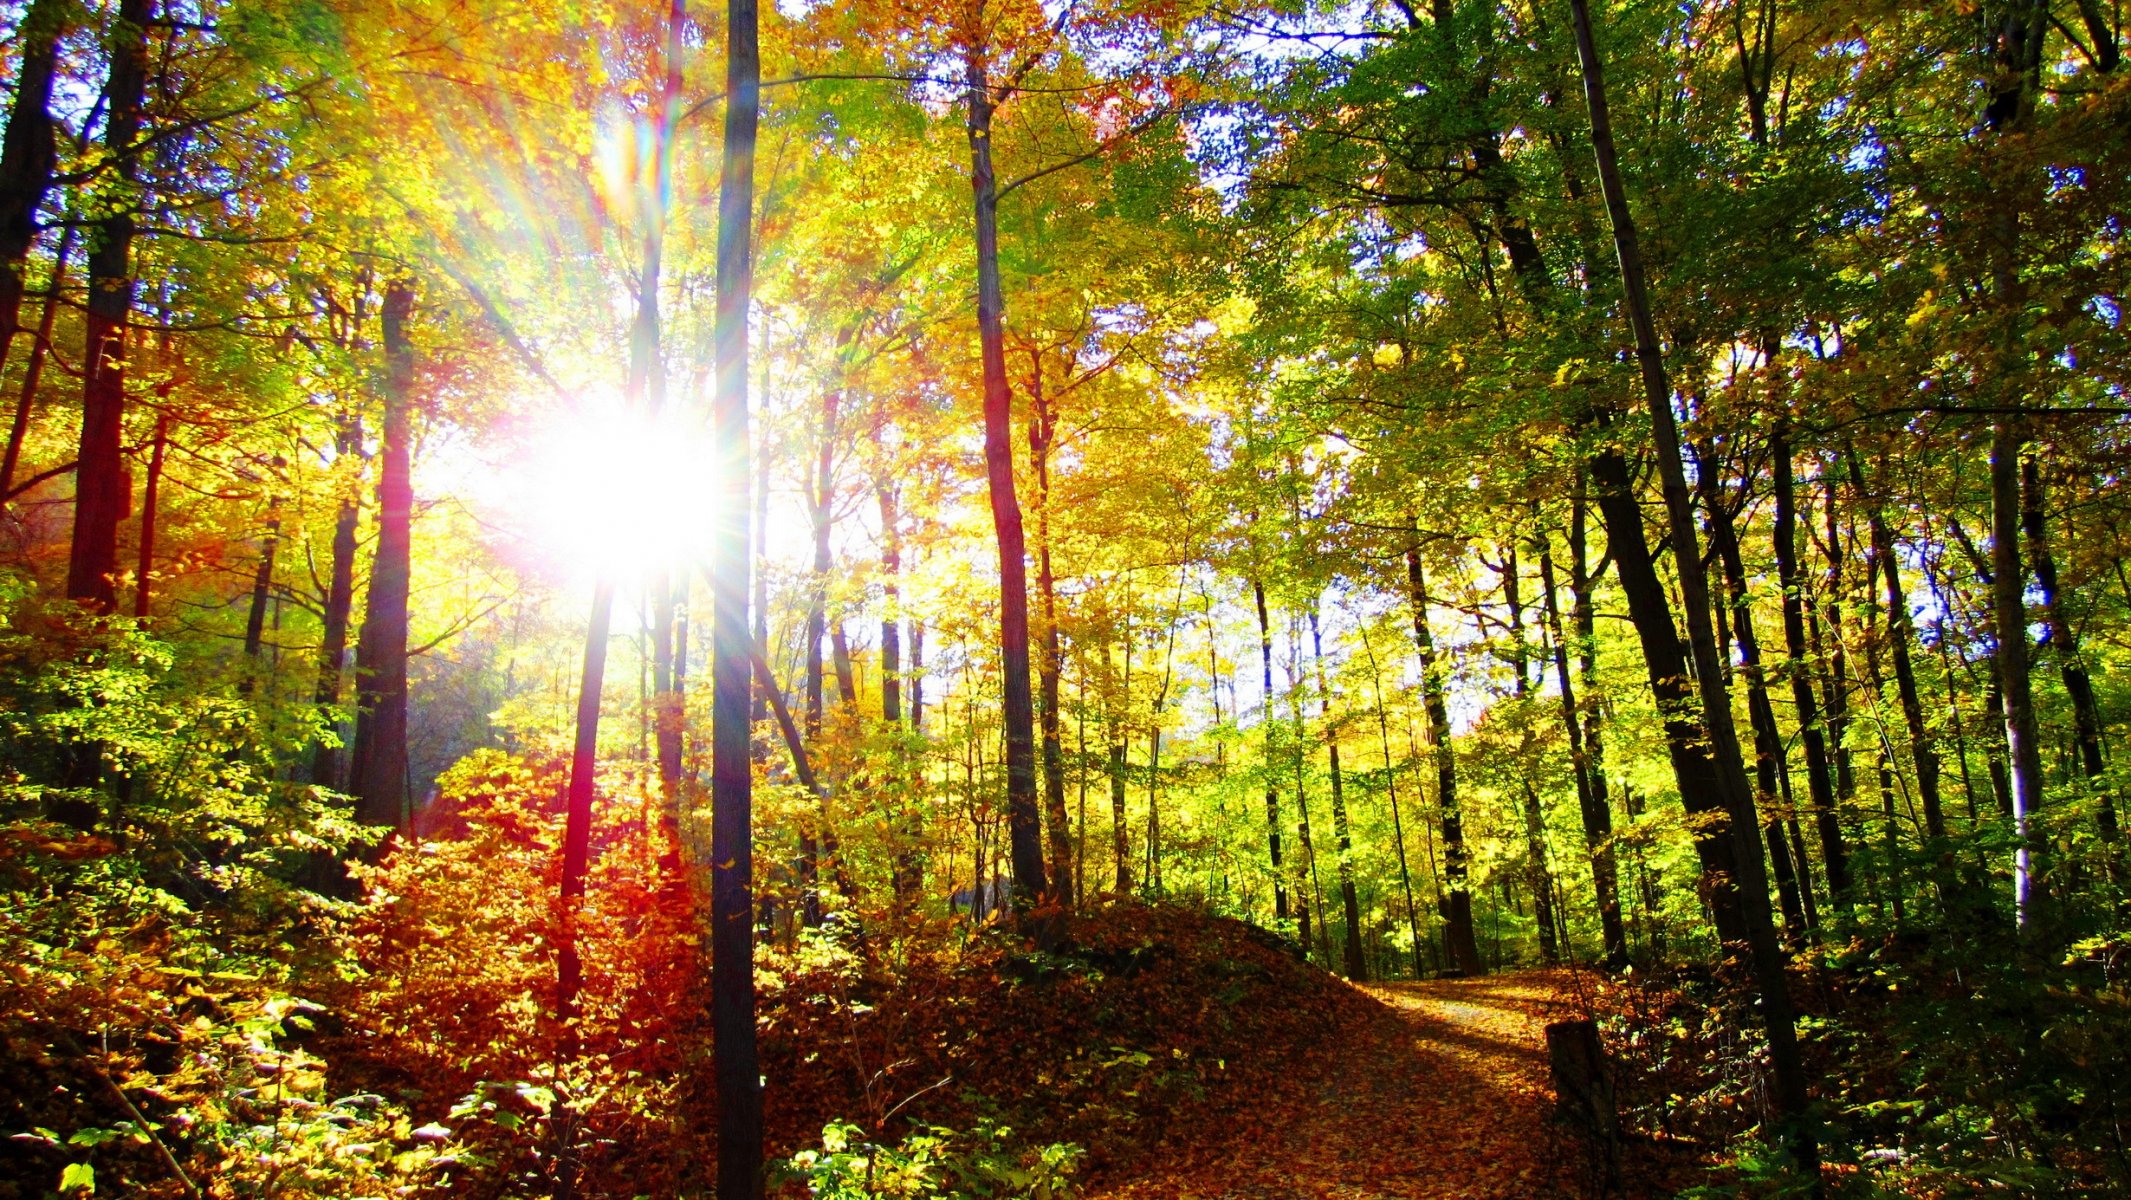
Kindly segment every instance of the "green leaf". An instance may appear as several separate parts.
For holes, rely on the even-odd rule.
[[[61,1193],[78,1191],[87,1194],[93,1194],[95,1190],[95,1180],[93,1167],[86,1163],[70,1163],[63,1170],[59,1185]]]

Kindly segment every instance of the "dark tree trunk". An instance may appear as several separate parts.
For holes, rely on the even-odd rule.
[[[1847,852],[1835,811],[1835,793],[1826,735],[1821,724],[1809,664],[1805,617],[1805,583],[1799,560],[1797,510],[1792,453],[1786,424],[1780,419],[1771,437],[1774,500],[1773,539],[1782,598],[1786,674],[1797,715],[1811,805],[1829,891],[1837,908],[1848,907],[1850,886]]]
[[[130,498],[122,451],[129,327],[137,286],[131,263],[136,216],[128,200],[97,221],[90,240],[83,368],[83,409],[76,472],[76,506],[66,594],[98,612],[113,609],[118,528]],[[108,169],[124,196],[137,175],[137,140],[143,121],[143,105],[148,73],[147,27],[153,16],[154,0],[121,0],[110,34],[109,71],[104,92],[106,151],[112,156]]]
[[[1000,559],[1002,703],[1007,775],[1007,812],[1018,912],[1033,912],[1046,889],[1035,773],[1035,739],[1029,675],[1029,644],[1025,538],[1012,461],[1011,396],[1004,359],[1003,292],[998,259],[997,187],[992,160],[991,129],[995,103],[982,52],[972,48],[967,59],[967,106],[979,289],[978,312],[984,392],[985,460],[991,512]]]
[[[244,656],[254,665],[261,655],[277,554],[281,523],[278,511],[278,501],[270,501],[257,564],[250,592],[243,646]],[[248,675],[245,690],[250,691],[254,679]]]
[[[1529,781],[1534,754],[1529,720],[1520,714],[1519,759],[1523,763],[1522,806],[1527,845],[1528,885],[1533,893],[1535,923],[1543,962],[1557,964],[1561,955],[1554,908],[1554,884],[1548,860],[1543,807],[1537,790]],[[1531,675],[1533,664],[1525,631],[1521,593],[1521,571],[1514,543],[1505,547],[1502,586],[1510,633],[1509,661],[1514,673],[1514,690],[1521,707],[1528,707],[1532,689]]]
[[[412,507],[410,414],[415,363],[407,329],[415,300],[411,285],[399,281],[387,286],[381,313],[386,370],[380,455],[379,532],[357,653],[358,707],[349,789],[357,798],[357,818],[366,823],[404,829],[407,818],[407,659]]]
[[[4,459],[0,459],[0,511],[4,511],[13,491],[14,481],[30,425],[44,368],[49,358],[50,341],[56,316],[60,306],[66,266],[74,246],[76,229],[70,224],[64,231],[54,254],[48,288],[32,343],[6,445]],[[15,279],[20,287],[16,269],[0,267],[5,279]],[[0,365],[4,365],[4,353],[0,353]]]
[[[1056,421],[1043,385],[1041,361],[1038,356],[1031,372],[1031,418],[1029,439],[1036,486],[1038,534],[1038,591],[1042,605],[1043,640],[1038,661],[1040,734],[1046,815],[1050,828],[1049,849],[1053,870],[1053,899],[1062,907],[1070,907],[1073,901],[1072,876],[1066,865],[1071,862],[1071,835],[1066,807],[1062,748],[1060,738],[1060,679],[1063,662],[1050,532],[1050,490],[1049,457],[1055,441]]]
[[[18,329],[28,255],[38,233],[37,214],[49,190],[57,160],[56,128],[50,110],[60,40],[66,30],[70,6],[65,0],[32,0],[15,31],[21,54],[17,60],[14,92],[4,139],[0,139],[0,371],[5,368]],[[132,14],[137,36],[150,11],[144,2]],[[10,454],[7,473],[0,474],[0,494],[10,482],[14,460]],[[129,19],[129,10],[121,9],[121,21]],[[56,297],[58,271],[54,271],[54,292]]]
[[[753,943],[750,680],[753,651],[748,626],[750,551],[746,518],[750,505],[747,319],[751,303],[753,176],[760,96],[756,0],[728,0],[726,101],[715,269],[716,305],[713,338],[716,384],[712,415],[721,486],[710,572],[713,594],[713,693],[711,901],[713,1064],[718,1100],[717,1200],[756,1200],[763,1190],[763,1112],[756,1033]]]
[[[1993,427],[1990,451],[1992,510],[1992,589],[1998,683],[2001,690],[2009,769],[2009,788],[2015,832],[2015,920],[2023,930],[2032,924],[2037,897],[2034,886],[2040,845],[2034,821],[2042,801],[2042,773],[2030,679],[2030,658],[2024,590],[2025,574],[2020,552],[2020,454],[2025,435],[2011,422],[2001,421]]]
[[[1788,1149],[1806,1175],[1818,1177],[1818,1143],[1808,1117],[1809,1084],[1798,1043],[1782,955],[1768,910],[1764,865],[1753,833],[1754,805],[1739,757],[1739,747],[1710,624],[1710,598],[1694,527],[1680,446],[1661,350],[1649,304],[1635,226],[1630,215],[1614,146],[1602,70],[1586,0],[1570,0],[1590,116],[1595,157],[1621,269],[1625,304],[1634,336],[1695,666],[1702,698],[1702,722],[1717,769],[1718,796],[1736,849],[1736,893],[1745,928],[1747,956],[1770,1044],[1774,1110]]]
[[[566,794],[564,848],[560,887],[560,913],[556,938],[558,971],[556,1017],[562,1026],[564,1054],[575,1054],[577,1002],[583,979],[582,963],[577,944],[578,924],[586,888],[602,692],[613,599],[613,584],[604,580],[596,585],[586,633],[580,686],[575,715],[575,733]]]
[[[1319,719],[1323,725],[1329,764],[1332,811],[1338,858],[1337,869],[1344,919],[1343,966],[1348,979],[1361,983],[1368,978],[1363,951],[1359,904],[1352,859],[1353,852],[1350,820],[1345,802],[1338,741],[1338,731],[1330,710],[1330,696],[1322,646],[1319,616],[1314,602],[1308,615],[1320,702]]]
[[[2045,499],[2038,461],[2031,457],[2024,463],[2022,522],[2048,633],[2047,649],[2057,661],[2060,677],[2073,704],[2077,762],[2098,803],[2098,828],[2112,873],[2121,874],[2116,845],[2120,832],[2113,794],[2100,783],[2105,767],[2102,748],[2102,723],[2097,697],[2071,621],[2066,617],[2055,564],[2047,533]]]
[[[1574,681],[1571,676],[1567,640],[1560,610],[1549,535],[1543,529],[1536,534],[1545,619],[1553,644],[1553,658],[1564,731],[1568,742],[1599,917],[1606,968],[1617,971],[1628,964],[1628,948],[1619,897],[1618,867],[1611,843],[1613,833],[1612,816],[1601,783],[1594,786],[1595,765],[1585,735]],[[1580,500],[1577,521],[1581,521]]]
[[[360,503],[353,479],[337,505],[328,584],[323,613],[323,629],[314,702],[328,712],[340,703],[352,602]],[[340,786],[340,747],[322,742],[314,755],[311,779],[314,784],[332,789]],[[343,460],[360,454],[361,429],[358,417],[345,419],[337,435],[337,453]]]
[[[1781,815],[1783,778],[1788,769],[1772,703],[1768,695],[1758,639],[1753,624],[1747,574],[1732,515],[1719,489],[1714,454],[1696,451],[1697,482],[1712,545],[1721,566],[1738,656],[1747,685],[1750,726],[1754,739],[1756,792],[1786,930],[1793,945],[1802,943],[1810,932],[1803,895],[1811,882],[1802,860],[1794,864]],[[1750,480],[1741,480],[1741,496],[1750,491]]]
[[[1877,502],[1868,499],[1861,466],[1854,449],[1845,449],[1852,484],[1864,506],[1872,547],[1872,565],[1883,579],[1888,616],[1887,639],[1899,698],[1911,746],[1915,776],[1927,834],[1935,840],[1947,835],[1941,804],[1939,757],[1926,721],[1911,651],[1915,636],[1892,533]]]
[[[169,438],[170,418],[165,414],[159,414],[151,444],[151,452],[144,486],[135,577],[134,618],[145,623],[151,612],[153,570],[157,541],[161,485]]]
[[[1273,883],[1276,919],[1283,929],[1290,916],[1282,858],[1278,775],[1275,763],[1275,723],[1272,716],[1273,702],[1272,637],[1265,592],[1261,582],[1253,578],[1252,587],[1259,624],[1262,673],[1265,791],[1269,859]]]
[[[883,725],[898,747],[894,752],[897,774],[890,784],[901,810],[896,823],[896,843],[891,886],[896,904],[906,910],[915,904],[921,881],[918,864],[918,839],[915,827],[917,805],[905,794],[907,762],[903,753],[900,728],[903,722],[900,622],[900,584],[902,557],[899,504],[896,486],[884,476],[875,483],[882,541],[880,570],[883,578],[884,606],[880,626],[881,708]]]
[[[1448,900],[1443,920],[1451,958],[1460,974],[1483,975],[1485,968],[1478,949],[1472,913],[1468,860],[1458,799],[1456,765],[1446,698],[1446,681],[1428,624],[1429,599],[1418,545],[1409,545],[1405,553],[1416,642],[1421,670],[1423,696],[1437,777],[1439,820],[1444,842],[1444,877],[1448,886]]]

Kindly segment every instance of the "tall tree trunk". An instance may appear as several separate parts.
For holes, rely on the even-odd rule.
[[[0,459],[0,511],[4,511],[13,490],[14,480],[28,433],[44,368],[49,358],[50,341],[56,316],[61,304],[61,295],[67,263],[74,247],[76,228],[68,224],[54,253],[47,291],[31,346],[17,403],[10,426],[4,457]],[[19,290],[19,277],[13,270],[0,265],[0,279],[14,279]],[[4,365],[4,352],[0,352],[0,365]]]
[[[336,509],[327,592],[323,612],[323,627],[314,702],[327,713],[340,703],[352,604],[359,515],[359,479],[348,479]],[[311,782],[328,789],[340,787],[340,755],[338,746],[330,741],[320,743],[313,757]],[[336,436],[337,457],[344,462],[359,456],[361,433],[359,416],[344,418]]]
[[[1992,590],[1998,684],[2001,690],[2009,772],[2009,788],[2016,841],[2014,894],[2016,922],[2024,931],[2033,923],[2037,898],[2034,885],[2040,841],[2034,820],[2042,801],[2042,771],[2030,679],[2030,655],[2027,637],[2028,620],[2024,595],[2025,574],[2020,553],[2020,456],[2024,433],[2011,421],[1994,424],[1990,448],[1990,473],[1992,504]]]
[[[1939,757],[1926,721],[1911,652],[1915,634],[1892,534],[1878,502],[1868,499],[1860,461],[1853,448],[1844,449],[1852,484],[1863,504],[1872,546],[1872,564],[1884,581],[1888,617],[1887,638],[1899,698],[1909,738],[1926,831],[1932,839],[1941,839],[1947,834],[1941,805]]]
[[[805,732],[809,744],[819,744],[826,714],[824,640],[827,633],[828,592],[833,561],[832,545],[834,445],[841,393],[832,388],[823,395],[815,463],[807,488],[813,548],[813,576],[805,627]],[[801,916],[806,928],[821,926],[819,838],[825,835],[826,811],[818,810],[802,822],[800,834]]]
[[[587,627],[575,721],[575,733],[566,795],[564,849],[560,886],[560,910],[557,932],[557,1019],[562,1026],[563,1054],[574,1055],[577,1045],[577,999],[584,980],[578,942],[579,924],[589,865],[589,849],[603,683],[613,599],[613,584],[603,579],[596,585]]]
[[[1444,928],[1451,958],[1459,973],[1473,977],[1486,971],[1477,946],[1472,911],[1468,859],[1458,798],[1456,763],[1446,699],[1446,672],[1440,663],[1428,623],[1429,598],[1417,541],[1406,548],[1405,555],[1424,702],[1437,778],[1438,815],[1444,843],[1444,878],[1449,889]]]
[[[1605,967],[1617,971],[1628,964],[1628,949],[1619,896],[1618,865],[1611,842],[1613,834],[1612,815],[1600,783],[1594,784],[1595,765],[1585,736],[1575,684],[1570,669],[1568,646],[1558,598],[1550,535],[1544,529],[1536,531],[1545,621],[1552,640],[1553,658],[1563,726],[1569,749],[1601,929]]]
[[[76,473],[76,505],[66,594],[97,612],[113,609],[118,528],[130,498],[122,451],[129,327],[137,286],[131,263],[136,215],[128,198],[96,222],[90,242],[85,330],[83,409]],[[109,71],[104,91],[105,123],[104,139],[116,196],[128,196],[137,174],[138,148],[148,70],[147,28],[153,17],[154,0],[121,0],[109,34]]]
[[[1809,931],[1803,893],[1811,884],[1803,862],[1793,863],[1781,813],[1782,778],[1787,771],[1781,736],[1767,691],[1758,639],[1753,623],[1746,569],[1731,512],[1718,488],[1718,466],[1713,454],[1697,450],[1696,484],[1704,508],[1711,543],[1720,564],[1740,663],[1747,685],[1750,726],[1754,740],[1756,793],[1763,819],[1770,861],[1787,932],[1793,944],[1802,944]],[[1741,494],[1750,492],[1750,480],[1741,480]]]
[[[1309,620],[1319,697],[1319,719],[1324,728],[1330,775],[1332,811],[1338,857],[1337,868],[1344,918],[1343,966],[1348,979],[1359,983],[1367,979],[1354,868],[1351,826],[1344,796],[1337,727],[1332,717],[1317,606],[1312,602]]]
[[[1748,956],[1770,1044],[1774,1108],[1788,1148],[1805,1174],[1817,1177],[1820,1157],[1808,1113],[1809,1091],[1806,1069],[1800,1054],[1782,956],[1768,908],[1765,871],[1754,832],[1754,812],[1710,623],[1710,598],[1697,539],[1664,362],[1648,300],[1638,242],[1616,157],[1602,71],[1586,0],[1570,0],[1591,120],[1593,147],[1620,265],[1625,304],[1634,336],[1694,660],[1703,703],[1703,722],[1716,764],[1720,796],[1735,848],[1739,905],[1744,919]]]
[[[1826,736],[1821,723],[1809,665],[1805,617],[1805,584],[1798,551],[1797,502],[1787,422],[1779,418],[1771,437],[1774,502],[1773,539],[1782,599],[1786,674],[1796,712],[1807,775],[1808,790],[1828,888],[1836,907],[1846,909],[1849,903],[1850,881],[1847,852],[1835,811],[1835,790]]]
[[[2102,749],[2102,723],[2096,694],[2071,621],[2066,617],[2055,564],[2047,534],[2045,499],[2038,460],[2029,457],[2024,464],[2022,521],[2048,634],[2047,649],[2057,661],[2060,677],[2073,704],[2077,762],[2098,804],[2098,827],[2112,876],[2122,876],[2117,847],[2120,832],[2113,794],[2100,783],[2105,767]]]
[[[883,580],[884,602],[880,625],[881,709],[884,728],[894,741],[895,776],[890,785],[901,811],[896,818],[896,838],[891,887],[896,904],[906,911],[914,905],[922,882],[918,868],[918,840],[914,826],[917,807],[906,790],[916,782],[907,776],[909,765],[904,754],[901,728],[904,718],[902,696],[900,581],[903,562],[898,489],[884,474],[875,483],[881,530],[881,573]]]
[[[381,311],[386,372],[380,454],[379,531],[357,652],[358,708],[349,789],[357,798],[357,818],[365,823],[405,828],[407,817],[407,648],[413,494],[411,480],[411,411],[414,363],[407,327],[416,298],[410,283],[388,284]]]
[[[1272,638],[1265,592],[1262,583],[1255,578],[1251,581],[1259,625],[1262,673],[1262,725],[1264,733],[1264,769],[1266,788],[1265,794],[1270,868],[1273,882],[1276,921],[1283,930],[1290,916],[1282,856],[1280,811],[1273,702]]]
[[[1050,830],[1049,847],[1053,870],[1053,898],[1062,908],[1072,905],[1071,840],[1066,805],[1060,726],[1059,696],[1062,656],[1050,528],[1050,488],[1049,457],[1055,441],[1056,421],[1043,385],[1041,358],[1032,353],[1030,447],[1036,485],[1038,588],[1042,609],[1043,639],[1038,661],[1041,747],[1045,792],[1045,808]]]
[[[157,541],[161,485],[168,445],[170,420],[167,414],[158,414],[144,486],[135,575],[134,618],[145,623],[151,612],[153,570]]]
[[[260,553],[250,591],[243,647],[245,658],[255,667],[261,654],[281,529],[278,498],[269,498],[269,510],[261,542]],[[245,691],[249,692],[255,680],[256,670],[245,679]]]
[[[716,384],[712,415],[722,495],[711,516],[716,528],[709,570],[713,589],[713,637],[711,918],[713,1058],[718,1104],[717,1200],[756,1200],[763,1188],[763,1113],[756,1033],[753,943],[750,680],[752,651],[748,625],[750,550],[746,515],[750,506],[747,320],[751,302],[753,175],[760,97],[760,67],[756,0],[728,0],[726,100],[715,268],[716,302],[713,338]]]
[[[1125,717],[1129,709],[1130,665],[1130,636],[1128,630],[1124,660],[1124,673],[1119,686],[1114,689],[1107,725],[1110,739],[1109,768],[1112,808],[1113,858],[1115,866],[1115,894],[1120,900],[1131,894],[1131,875],[1127,815],[1127,792],[1126,779],[1129,730]],[[1107,641],[1104,646],[1105,672],[1109,674],[1112,658]]]
[[[50,111],[60,39],[66,31],[71,6],[64,0],[32,0],[15,31],[20,53],[16,66],[14,94],[4,138],[0,138],[0,371],[5,368],[18,329],[28,255],[38,233],[37,214],[49,190],[57,160],[56,126]],[[143,3],[138,10],[134,33],[138,34],[150,10]],[[0,477],[0,494],[12,477],[12,454],[4,477]],[[55,268],[53,285],[56,298],[58,272]]]
[[[1362,632],[1363,646],[1369,657],[1381,752],[1383,760],[1401,883],[1405,899],[1413,962],[1414,978],[1418,980],[1423,977],[1422,940],[1418,926],[1417,908],[1410,875],[1397,782],[1397,770],[1392,758],[1388,735],[1388,719],[1382,691],[1381,673],[1364,625]]]
[[[1011,397],[1004,359],[1003,292],[998,259],[997,188],[992,159],[993,96],[982,51],[972,48],[966,60],[968,121],[979,289],[978,312],[984,392],[985,458],[990,505],[1000,559],[1002,708],[1006,754],[1008,823],[1019,913],[1033,912],[1046,889],[1035,773],[1035,739],[1029,675],[1029,644],[1025,539],[1012,462]]]
[[[682,102],[685,0],[670,0],[664,48],[665,71],[659,111],[652,141],[652,180],[643,221],[642,264],[638,279],[637,306],[631,329],[629,382],[633,400],[651,415],[660,412],[666,399],[667,381],[662,345],[661,284],[668,197],[671,191],[672,144]],[[652,714],[660,784],[661,870],[669,889],[683,886],[680,818],[686,697],[677,656],[685,652],[675,636],[686,620],[680,597],[686,589],[685,573],[677,583],[670,570],[655,571],[649,588],[652,655]]]
[[[1534,897],[1535,926],[1544,963],[1553,964],[1560,960],[1561,946],[1557,938],[1553,880],[1548,861],[1543,807],[1537,790],[1530,782],[1534,753],[1528,712],[1519,714],[1519,761],[1523,764],[1522,807],[1527,843],[1528,882]],[[1514,692],[1521,708],[1527,708],[1532,689],[1530,648],[1526,638],[1521,595],[1521,573],[1515,543],[1505,546],[1502,586],[1510,633],[1510,664],[1514,672]]]

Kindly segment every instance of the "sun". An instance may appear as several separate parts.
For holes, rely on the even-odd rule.
[[[686,570],[706,560],[718,498],[716,458],[706,421],[675,406],[653,415],[610,398],[591,398],[534,426],[522,454],[507,466],[515,527],[533,555],[568,574],[615,578],[656,570]]]

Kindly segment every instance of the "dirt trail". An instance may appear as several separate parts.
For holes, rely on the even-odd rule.
[[[1320,1054],[1321,1070],[1293,1078],[1226,1127],[1203,1131],[1202,1137],[1165,1139],[1193,1149],[1133,1179],[1103,1181],[1089,1193],[1091,1200],[1299,1200],[1303,1198],[1454,1198],[1476,1200],[1586,1196],[1593,1193],[1587,1157],[1582,1146],[1549,1121],[1553,1101],[1544,1048],[1544,1024],[1572,1014],[1565,975],[1528,971],[1469,980],[1373,985],[1361,989],[1379,1003],[1343,1029],[1329,1031]]]

